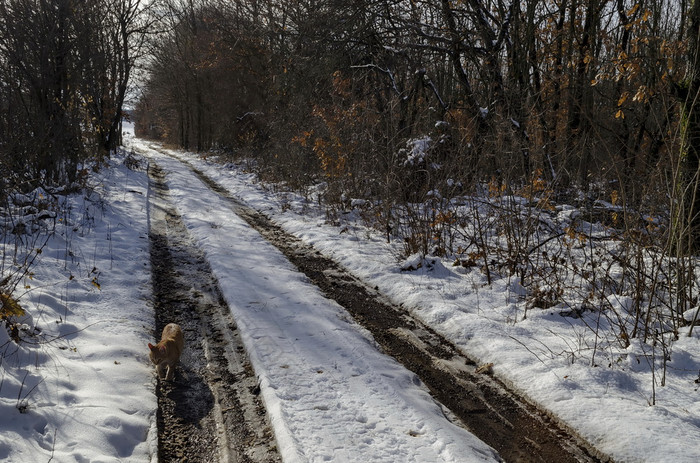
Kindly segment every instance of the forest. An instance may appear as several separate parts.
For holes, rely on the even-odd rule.
[[[691,252],[699,245],[696,201],[698,125],[692,105],[697,95],[697,4],[678,0],[386,1],[253,1],[183,1],[162,3],[160,33],[148,59],[148,77],[137,105],[139,133],[196,151],[218,150],[254,159],[262,175],[285,182],[292,188],[304,188],[321,179],[328,184],[325,200],[342,208],[342,198],[359,198],[381,202],[377,220],[391,229],[393,204],[421,203],[435,191],[445,198],[486,187],[498,191],[535,190],[547,201],[558,202],[581,195],[622,205],[624,227],[639,229],[640,217],[663,215],[667,223],[665,238],[676,254]],[[426,235],[420,244],[425,252],[434,239]]]
[[[696,137],[699,130],[694,104],[698,92],[697,49],[700,4],[675,0],[586,0],[274,1],[191,1],[164,2],[163,30],[148,60],[149,73],[137,106],[138,133],[195,151],[219,150],[255,160],[260,173],[297,189],[323,179],[327,184],[326,200],[341,207],[342,198],[361,198],[385,205],[378,218],[390,227],[392,204],[421,203],[437,191],[443,199],[484,188],[511,192],[529,188],[545,201],[559,202],[582,196],[623,206],[619,219],[626,227],[638,229],[640,217],[665,215],[677,254],[692,252],[698,246],[696,191],[698,159]]]
[[[458,266],[479,267],[485,275],[510,274],[528,288],[529,307],[547,307],[575,298],[577,310],[602,306],[623,347],[634,337],[668,344],[689,321],[682,315],[698,305],[695,257],[700,249],[700,118],[697,101],[700,90],[700,2],[689,0],[220,0],[3,0],[0,4],[0,199],[5,203],[12,192],[70,186],[119,147],[122,118],[133,105],[137,135],[198,152],[246,162],[262,179],[303,195],[318,190],[330,223],[352,208],[361,208],[366,223],[404,245],[406,255],[450,257]],[[621,308],[609,301],[609,294],[626,294],[632,302]],[[553,219],[575,207],[565,227]],[[570,274],[586,282],[573,288]],[[603,224],[605,232],[594,233],[592,224]]]
[[[261,178],[305,194],[318,188],[330,222],[359,205],[367,224],[404,244],[404,255],[439,256],[465,267],[479,267],[491,283],[493,275],[513,275],[527,290],[528,307],[545,308],[562,303],[579,311],[602,308],[623,348],[635,337],[669,346],[681,327],[698,319],[685,315],[697,306],[696,254],[700,245],[700,197],[698,191],[700,124],[696,103],[700,88],[700,2],[669,0],[446,0],[190,1],[162,3],[162,31],[148,58],[148,75],[136,107],[136,134],[195,151],[219,153],[232,159],[245,159]],[[619,307],[619,297],[630,299]]]

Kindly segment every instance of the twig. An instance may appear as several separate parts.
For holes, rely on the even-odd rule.
[[[51,455],[47,463],[49,463],[53,460],[55,452],[56,438],[57,428],[55,428],[54,431],[53,440],[52,444]]]

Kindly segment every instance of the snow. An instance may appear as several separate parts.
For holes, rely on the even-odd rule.
[[[147,179],[118,165],[92,176],[90,195],[63,197],[56,206],[56,230],[36,258],[31,274],[21,280],[18,291],[20,303],[28,314],[21,320],[29,332],[22,335],[26,341],[18,345],[10,340],[5,329],[0,329],[0,460],[13,462],[64,461],[95,462],[148,461],[155,448],[154,435],[151,431],[156,405],[152,372],[143,348],[152,338],[153,313],[149,302],[150,286],[146,211]],[[3,275],[19,266],[13,262],[13,242],[7,237],[3,245]],[[37,254],[26,236],[16,261],[21,263],[26,255]]]
[[[23,321],[30,330],[19,345],[10,340],[6,330],[0,330],[0,459],[14,462],[61,461],[156,461],[155,408],[155,378],[145,344],[153,340],[147,226],[148,183],[145,173],[126,170],[122,156],[115,156],[109,168],[90,176],[94,189],[87,195],[71,195],[58,206],[60,221],[32,268],[33,275],[21,283],[30,287],[18,299],[29,314]],[[343,308],[328,300],[274,248],[227,209],[226,204],[182,166],[161,156],[158,161],[169,173],[169,189],[192,236],[205,251],[239,327],[261,385],[261,391],[284,461],[498,461],[495,451],[449,420],[413,374],[380,352],[369,334],[353,322]],[[6,261],[11,243],[4,244]]]
[[[430,136],[423,136],[425,137],[407,140],[406,147],[407,155],[403,165],[410,166],[418,165],[424,162],[428,154],[433,141]]]
[[[0,460],[16,462],[58,461],[156,461],[154,371],[148,360],[146,343],[154,339],[148,246],[148,183],[145,173],[127,170],[117,155],[108,169],[90,175],[90,195],[70,195],[55,206],[56,233],[47,236],[40,255],[36,251],[44,242],[27,240],[14,260],[14,242],[4,239],[3,274],[20,266],[27,254],[36,257],[31,274],[22,279],[15,295],[27,311],[25,341],[17,345],[0,329]],[[294,194],[276,195],[234,164],[223,166],[182,152],[172,152],[197,166],[228,190],[335,260],[439,331],[480,363],[493,363],[494,374],[551,412],[615,461],[700,461],[700,405],[697,380],[700,369],[699,331],[674,343],[664,385],[652,381],[650,347],[635,341],[626,349],[603,348],[592,367],[588,313],[575,318],[540,309],[525,310],[520,284],[507,278],[495,279],[489,287],[483,273],[419,254],[398,263],[402,243],[389,243],[348,214],[342,226],[327,224],[324,211]],[[341,307],[326,299],[275,250],[231,212],[225,200],[209,190],[178,162],[149,148],[145,141],[129,139],[133,146],[146,151],[166,172],[170,192],[190,233],[206,254],[240,330],[261,385],[261,391],[284,461],[497,461],[494,452],[468,432],[450,422],[413,374],[379,351],[370,334],[357,325]],[[30,217],[27,223],[43,234],[52,218]],[[563,208],[560,213],[570,217],[576,210]],[[657,405],[649,406],[654,391]]]

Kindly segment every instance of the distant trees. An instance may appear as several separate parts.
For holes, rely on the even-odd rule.
[[[144,9],[139,0],[100,0],[92,1],[54,0],[1,0],[0,5],[0,154],[4,180],[17,174],[28,187],[38,183],[65,184],[74,180],[80,164],[87,159],[106,155],[120,144],[121,114],[134,62],[143,45],[142,38],[148,24],[144,18]]]
[[[682,163],[688,184],[694,149],[691,140],[695,87],[693,83],[696,4],[687,0],[297,0],[283,3],[273,0],[162,0],[156,3],[139,0],[2,0],[0,10],[0,169],[58,183],[70,181],[83,159],[107,154],[119,144],[121,113],[136,58],[144,52],[155,11],[159,17],[157,39],[149,43],[149,75],[139,106],[138,131],[192,149],[242,150],[258,158],[261,169],[299,185],[325,176],[339,199],[345,193],[415,197],[456,182],[468,188],[493,179],[524,184],[541,177],[562,192],[572,187],[613,191],[629,205],[638,205],[666,189],[662,184]],[[431,139],[431,163],[406,165],[406,147],[416,139]]]
[[[150,79],[138,109],[141,119],[138,129],[144,134],[158,137],[188,149],[205,150],[215,146],[232,148],[251,141],[260,136],[260,122],[265,106],[265,92],[269,86],[269,53],[263,46],[255,31],[250,17],[232,14],[241,5],[223,2],[216,9],[207,2],[197,3],[191,0],[170,0],[164,3],[167,11],[163,20],[166,31],[155,45],[150,64]]]

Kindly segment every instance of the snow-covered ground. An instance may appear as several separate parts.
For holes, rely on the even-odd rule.
[[[344,309],[328,299],[287,261],[281,253],[232,212],[220,195],[206,188],[196,175],[179,162],[139,144],[138,151],[147,153],[166,173],[169,192],[194,240],[204,251],[235,319],[261,385],[261,390],[284,462],[361,461],[391,462],[466,461],[496,461],[495,452],[472,435],[451,423],[420,384],[416,376],[392,359],[380,353],[369,335],[353,321]]]
[[[148,461],[155,448],[155,435],[152,431],[156,406],[152,368],[145,352],[146,343],[152,340],[153,312],[150,302],[150,287],[147,203],[148,183],[145,174],[132,172],[116,159],[112,167],[90,177],[90,195],[53,196],[35,192],[53,203],[49,208],[55,212],[55,231],[46,242],[46,232],[53,230],[54,218],[39,222],[44,228],[35,244],[29,235],[19,236],[23,243],[15,256],[14,237],[6,237],[3,247],[2,277],[17,270],[27,255],[36,257],[31,273],[21,280],[14,294],[27,313],[22,342],[18,345],[9,339],[6,329],[0,327],[0,462],[89,462]]]
[[[56,229],[16,292],[27,312],[25,341],[18,346],[0,329],[0,460],[16,462],[61,461],[148,461],[155,458],[155,384],[145,345],[153,339],[148,244],[148,183],[145,173],[125,169],[122,158],[115,158],[110,168],[91,174],[92,193],[86,197],[75,195],[56,207]],[[206,253],[240,329],[261,382],[262,392],[285,461],[487,461],[496,459],[488,447],[446,419],[411,373],[377,351],[369,335],[357,326],[338,305],[323,298],[282,256],[229,211],[225,203],[178,163],[153,151],[148,151],[168,174],[170,192],[191,234]],[[586,347],[575,343],[588,335],[583,321],[536,309],[523,321],[519,285],[504,278],[486,287],[483,274],[439,262],[414,272],[401,272],[396,257],[400,249],[357,223],[344,223],[342,229],[326,223],[324,212],[292,194],[277,195],[259,185],[251,174],[177,152],[224,186],[395,300],[413,308],[413,312],[481,362],[494,364],[494,373],[560,417],[602,451],[619,461],[692,462],[700,460],[700,408],[696,381],[700,367],[700,347],[697,335],[675,342],[665,387],[656,386],[656,406],[649,406],[652,381],[641,345],[634,344],[613,364],[592,368],[584,360]],[[3,276],[11,269],[15,249],[9,240],[4,245]],[[148,142],[129,140],[140,149],[148,150]],[[30,243],[19,249],[36,254],[36,246]]]

